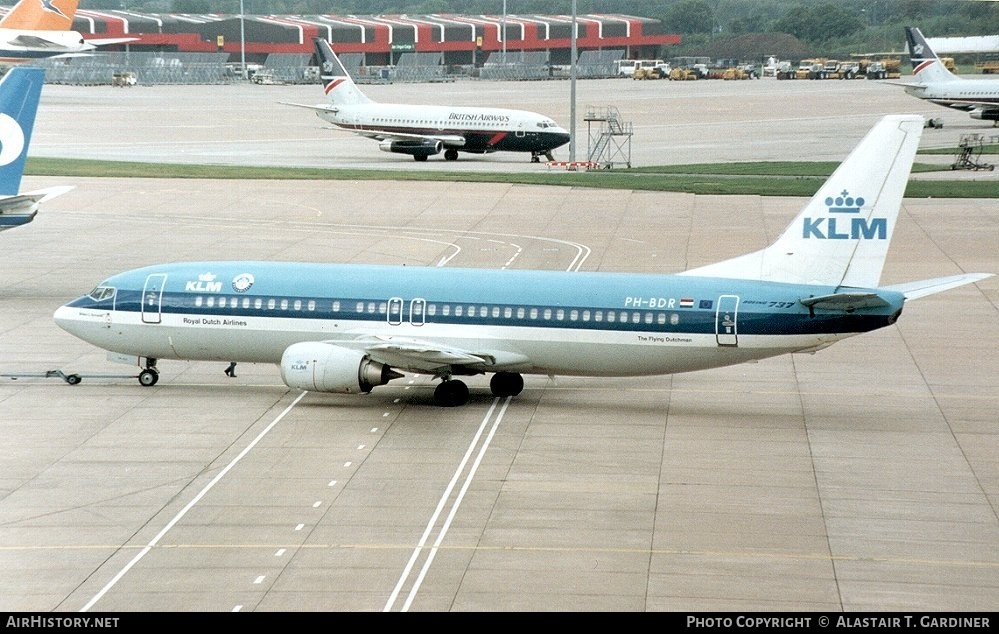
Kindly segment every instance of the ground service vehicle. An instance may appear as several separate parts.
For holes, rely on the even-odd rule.
[[[672,69],[669,75],[669,80],[696,80],[700,78],[700,74],[694,68],[683,68],[677,67]]]
[[[797,78],[797,72],[790,62],[784,61],[777,63],[774,73],[774,76],[778,79],[793,79]]]
[[[658,79],[665,79],[670,76],[671,68],[669,63],[662,62],[652,66],[638,66],[633,72],[633,79],[639,80]]]
[[[654,68],[669,68],[669,64],[663,60],[659,59],[647,59],[643,60],[619,60],[615,62],[618,76],[622,76],[635,78],[635,74],[639,71],[643,71]],[[665,74],[668,74],[668,69]]]
[[[999,73],[999,59],[988,59],[986,60],[975,63],[975,68],[984,74],[988,74]],[[957,72],[953,69],[948,69],[952,72]]]
[[[821,78],[824,67],[824,60],[814,59],[804,59],[800,61],[799,66],[795,74],[795,79],[817,79]]]

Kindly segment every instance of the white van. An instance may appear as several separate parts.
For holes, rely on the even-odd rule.
[[[631,77],[633,74],[638,62],[637,60],[617,60],[614,62],[615,74],[618,76],[624,76]]]
[[[640,68],[645,69],[659,68],[665,70],[665,74],[669,74],[669,64],[663,60],[659,59],[646,59],[644,60],[618,60],[614,62],[617,76],[633,77],[636,70]]]

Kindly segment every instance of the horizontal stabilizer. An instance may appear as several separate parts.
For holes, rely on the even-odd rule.
[[[860,308],[877,308],[889,306],[889,303],[874,293],[866,292],[842,292],[833,294],[800,299],[800,303],[807,307],[828,310],[839,310],[850,312]]]
[[[315,105],[294,103],[295,102],[278,102],[285,105],[313,110],[319,112],[324,112],[335,113],[339,111],[339,108],[331,104],[319,104]]]
[[[985,279],[994,275],[989,273],[972,273],[931,279],[883,287],[886,289],[903,293],[907,301],[945,291],[953,288]]]
[[[69,186],[55,186],[24,193],[17,197],[30,197],[39,203],[48,201],[69,191],[75,188],[71,185]],[[7,199],[0,199],[1,206]]]
[[[93,38],[85,39],[85,44],[99,47],[108,45],[121,44],[137,41],[140,38],[130,37],[128,38]]]
[[[36,204],[52,199],[74,188],[72,186],[59,186],[5,197],[0,197],[0,213],[22,212],[30,208],[38,206]]]

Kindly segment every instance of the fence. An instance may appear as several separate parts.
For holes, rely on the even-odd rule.
[[[201,53],[103,52],[86,57],[52,58],[39,61],[39,65],[46,69],[46,83],[86,85],[112,85],[114,73],[131,72],[135,74],[137,84],[221,84],[236,81],[240,78],[226,67],[228,53]]]

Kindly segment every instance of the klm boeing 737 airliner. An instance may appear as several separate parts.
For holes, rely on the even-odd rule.
[[[757,252],[675,275],[468,269],[248,261],[174,263],[147,267],[111,276],[88,294],[60,307],[53,315],[59,326],[78,337],[111,352],[129,356],[143,368],[137,377],[143,386],[157,383],[159,359],[274,362],[287,386],[308,391],[363,394],[409,372],[431,373],[442,381],[435,390],[435,402],[446,407],[467,403],[468,386],[456,377],[489,373],[492,394],[507,397],[522,392],[525,374],[619,377],[676,373],[735,364],[788,353],[818,350],[842,339],[894,324],[908,300],[980,280],[990,274],[967,274],[879,288],[879,280],[923,126],[922,116],[886,116],[876,125],[771,246]]]

